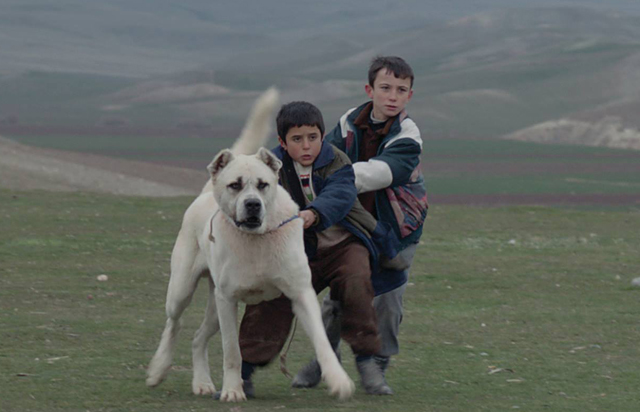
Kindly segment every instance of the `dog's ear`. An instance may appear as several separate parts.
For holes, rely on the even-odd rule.
[[[282,166],[282,162],[270,151],[264,148],[260,148],[256,156],[262,161],[270,168],[275,172],[273,173],[278,173],[278,172]]]
[[[234,158],[234,156],[230,150],[224,149],[216,155],[212,161],[207,167],[207,169],[211,175],[213,181],[215,181],[217,176],[221,170],[229,164]]]

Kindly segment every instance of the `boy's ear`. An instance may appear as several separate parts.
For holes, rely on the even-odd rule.
[[[370,99],[373,99],[373,87],[369,84],[367,83],[365,86],[365,91],[367,95]]]
[[[264,148],[260,148],[256,156],[266,164],[270,168],[275,172],[273,173],[278,173],[278,172],[282,166],[282,162],[270,151]]]
[[[284,139],[283,139],[279,136],[278,135],[278,140],[281,147],[282,147],[286,150],[287,146],[286,148],[286,143]]]
[[[207,169],[211,175],[213,181],[215,181],[220,171],[230,163],[234,159],[234,155],[232,153],[229,149],[224,149],[216,155],[212,161],[207,167]]]

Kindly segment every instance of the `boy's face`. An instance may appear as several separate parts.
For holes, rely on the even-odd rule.
[[[378,120],[385,121],[389,118],[398,115],[405,107],[412,97],[411,80],[409,77],[402,79],[396,78],[394,73],[385,68],[383,68],[377,72],[373,87],[368,84],[364,87],[367,94],[373,101],[373,117]]]
[[[292,159],[304,166],[311,166],[319,154],[322,144],[322,136],[318,126],[313,126],[304,125],[297,127],[293,127],[289,129],[284,139],[280,136],[278,137],[280,144],[287,152]]]

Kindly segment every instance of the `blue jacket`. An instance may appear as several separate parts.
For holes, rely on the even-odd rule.
[[[312,184],[317,197],[306,206],[302,198],[301,188],[291,159],[282,147],[273,148],[273,153],[284,163],[279,173],[280,183],[292,196],[302,209],[311,209],[315,211],[319,218],[316,224],[305,230],[305,250],[309,258],[313,258],[316,252],[317,240],[313,233],[322,231],[338,223],[359,239],[367,248],[370,254],[372,272],[376,273],[381,253],[392,258],[397,254],[399,245],[389,225],[378,221],[369,213],[365,210],[357,199],[357,192],[354,183],[355,176],[350,161],[346,155],[325,140],[322,145],[320,153],[312,165]]]
[[[420,165],[420,156],[422,149],[422,142],[418,128],[404,111],[395,118],[387,134],[381,142],[376,156],[365,162],[358,162],[360,143],[364,131],[354,125],[355,120],[371,102],[367,102],[346,112],[341,118],[337,126],[325,136],[325,140],[345,152],[354,165],[361,182],[356,181],[361,191],[368,191],[375,187],[376,219],[380,222],[385,222],[391,226],[400,244],[400,250],[419,241],[427,214],[428,206],[425,184]],[[383,270],[372,280],[377,293],[392,290],[406,282],[408,275],[407,271],[399,271]]]

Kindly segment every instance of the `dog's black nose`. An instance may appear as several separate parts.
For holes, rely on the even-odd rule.
[[[247,211],[248,216],[255,216],[259,214],[261,210],[261,203],[259,200],[255,199],[247,199],[245,202],[245,207]]]

